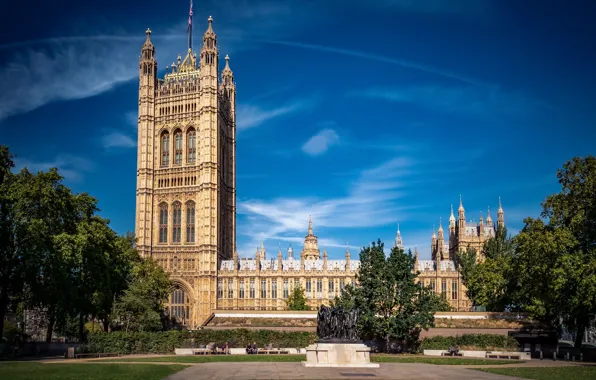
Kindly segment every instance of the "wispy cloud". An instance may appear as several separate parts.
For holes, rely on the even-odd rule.
[[[384,56],[362,51],[322,45],[304,43],[296,41],[282,40],[260,39],[259,42],[300,48],[338,54],[397,65],[402,67],[432,74],[446,78],[454,79],[461,82],[483,87],[492,88],[496,88],[496,85],[458,73],[425,64]]]
[[[240,130],[244,130],[258,126],[265,123],[270,120],[286,115],[294,113],[312,107],[316,103],[314,99],[311,98],[307,99],[301,99],[282,105],[275,106],[267,108],[262,106],[246,104],[242,104],[237,107],[237,128]]]
[[[519,118],[534,114],[540,109],[544,109],[545,105],[518,92],[507,92],[494,88],[489,90],[473,86],[416,85],[402,86],[366,89],[352,92],[347,95],[377,99],[382,99],[391,102],[413,104],[426,108],[456,114],[475,116],[502,116]]]
[[[95,167],[94,163],[85,158],[78,156],[67,154],[60,154],[53,159],[45,161],[34,161],[17,157],[15,160],[15,169],[20,170],[26,167],[30,172],[46,171],[53,167],[57,168],[60,174],[68,180],[73,181],[80,181],[83,177],[85,173],[93,171]]]
[[[308,222],[309,215],[312,215],[313,221],[317,227],[334,228],[359,228],[380,226],[406,219],[407,212],[416,205],[399,206],[396,202],[407,194],[406,178],[412,174],[412,169],[415,163],[407,157],[397,157],[377,166],[369,168],[359,173],[351,183],[345,196],[325,199],[314,196],[308,196],[301,198],[278,198],[270,200],[249,199],[238,203],[238,212],[241,216],[239,224],[250,225],[250,228],[240,226],[239,231],[247,231],[246,247],[255,246],[263,241],[285,238],[294,239],[304,233]],[[328,240],[328,247],[335,246],[332,240]],[[252,250],[243,253],[252,255]],[[239,252],[245,247],[239,247]],[[335,242],[342,246],[342,242]]]
[[[138,76],[138,67],[134,64],[138,59],[144,38],[144,29],[132,35],[120,33],[116,34],[104,33],[85,36],[66,36],[14,42],[0,45],[5,59],[0,65],[0,88],[11,90],[0,92],[0,121],[10,116],[28,112],[49,103],[91,97],[110,90],[121,84],[134,79]],[[246,40],[252,35],[265,35],[283,27],[294,16],[295,10],[290,11],[288,2],[262,2],[257,6],[249,2],[235,2],[233,6],[235,11],[230,13],[225,7],[231,4],[227,1],[220,1],[209,8],[216,14],[220,11],[226,10],[227,17],[223,25],[215,25],[219,37],[225,37],[225,53],[253,48],[255,43],[247,44]],[[155,30],[152,39],[156,47],[158,62],[171,62],[179,53],[183,52],[186,44],[186,35],[179,32],[187,29],[185,24],[160,30],[171,30],[165,33]],[[196,19],[199,28],[205,26],[204,19]]]
[[[130,111],[125,113],[124,118],[127,124],[131,126],[134,131],[137,132],[138,128],[138,110],[133,110],[135,111]]]
[[[309,139],[302,147],[302,151],[307,154],[313,156],[317,156],[325,153],[328,149],[334,145],[338,144],[340,140],[339,136],[335,130],[331,129],[323,129]]]
[[[101,137],[102,146],[106,149],[115,148],[132,148],[138,146],[135,140],[129,136],[125,134],[118,132],[112,132]]]

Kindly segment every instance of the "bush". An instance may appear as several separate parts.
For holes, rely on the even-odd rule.
[[[227,341],[231,346],[244,347],[249,343],[255,342],[259,348],[271,343],[276,347],[287,347],[291,348],[304,347],[314,342],[316,338],[316,334],[312,332],[290,332],[267,330],[249,330],[245,329],[223,330],[210,330],[206,329],[197,331],[174,330],[163,332],[124,332],[120,331],[108,333],[100,332],[89,333],[87,344],[81,347],[81,352],[99,353],[104,352],[124,354],[144,354],[149,353],[162,354],[173,353],[175,348],[197,347],[202,344],[206,345],[210,343],[223,344]]]
[[[463,334],[465,335],[447,336],[437,336],[423,339],[419,347],[420,350],[428,349],[441,350],[446,350],[450,347],[458,346],[461,350],[479,350],[496,351],[500,350],[505,351],[519,351],[519,343],[512,337],[503,335],[489,334]]]

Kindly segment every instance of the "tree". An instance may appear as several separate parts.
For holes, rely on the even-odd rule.
[[[411,342],[417,341],[422,330],[434,326],[434,312],[449,309],[448,304],[432,291],[417,281],[418,272],[414,270],[414,259],[411,252],[406,253],[398,247],[393,248],[387,258],[384,252],[384,245],[379,239],[376,244],[363,248],[360,253],[360,268],[356,278],[357,284],[344,291],[339,299],[335,301],[335,305],[353,306],[360,311],[360,327],[363,334],[382,339],[386,344],[386,349],[390,350],[390,341],[394,339]]]
[[[519,273],[517,284],[517,300],[537,317],[558,325],[561,321],[572,331],[576,332],[575,347],[580,348],[585,330],[596,313],[596,157],[589,156],[585,158],[576,157],[564,164],[557,174],[561,189],[559,193],[548,196],[542,205],[543,209],[540,219],[527,218],[523,229],[516,238],[516,269]]]
[[[499,226],[494,237],[487,240],[484,244],[481,258],[477,258],[476,249],[470,248],[457,254],[457,260],[464,283],[467,289],[466,294],[475,306],[481,305],[486,307],[488,311],[502,311],[513,306],[512,299],[512,287],[515,276],[512,270],[515,248],[513,240],[508,234],[505,227]]]
[[[162,322],[163,306],[169,295],[172,287],[172,283],[167,273],[151,259],[140,259],[134,266],[132,272],[132,281],[121,297],[116,302],[114,306],[114,321],[118,323],[123,330],[127,331],[158,331],[162,329]]]
[[[294,288],[292,292],[286,301],[287,306],[289,310],[297,311],[310,310],[310,308],[307,304],[305,293],[305,289],[300,286]]]

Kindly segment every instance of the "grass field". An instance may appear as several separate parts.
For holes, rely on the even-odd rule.
[[[533,368],[529,367],[521,368],[493,368],[477,369],[481,371],[504,375],[537,380],[557,380],[562,379],[585,380],[591,380],[596,379],[596,366],[568,366],[564,367],[537,367]]]
[[[305,355],[236,355],[214,356],[181,356],[169,355],[167,356],[143,357],[127,357],[116,359],[104,359],[110,362],[161,362],[184,363],[230,362],[300,362],[306,360]],[[521,361],[507,360],[494,360],[467,358],[437,358],[420,356],[402,355],[372,355],[370,361],[380,363],[418,363],[442,365],[457,365],[512,364],[521,363]]]
[[[10,380],[29,380],[33,379],[56,380],[142,380],[159,380],[188,367],[183,365],[174,365],[110,364],[46,364],[30,362],[12,362],[10,363],[0,363],[0,378]]]

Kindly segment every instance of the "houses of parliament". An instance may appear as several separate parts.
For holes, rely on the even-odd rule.
[[[329,260],[326,251],[321,254],[311,219],[307,225],[302,251],[294,253],[291,247],[285,253],[268,254],[263,246],[257,249],[253,258],[239,258],[235,249],[236,233],[236,85],[227,54],[223,71],[219,71],[220,55],[212,20],[210,16],[199,54],[192,50],[192,23],[189,17],[189,46],[185,57],[178,56],[176,62],[166,69],[163,79],[159,78],[154,46],[151,41],[151,31],[147,30],[139,62],[138,141],[136,207],[136,248],[142,256],[152,258],[169,273],[175,286],[166,305],[166,311],[190,329],[196,329],[207,320],[214,310],[285,310],[285,301],[295,287],[300,286],[305,290],[310,307],[327,303],[340,293],[343,287],[353,282],[360,264],[347,249],[343,260]],[[476,223],[467,222],[461,197],[456,218],[451,209],[447,243],[442,225],[431,237],[432,260],[419,260],[415,250],[415,265],[420,273],[419,280],[448,300],[454,310],[469,310],[471,306],[455,264],[455,253],[472,246],[479,251],[485,240],[495,235],[496,226],[505,224],[503,210],[499,202],[497,224],[493,225],[490,215]],[[398,229],[394,245],[403,248],[401,233]]]

